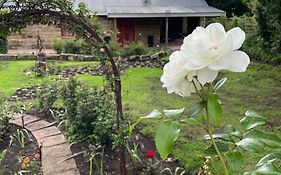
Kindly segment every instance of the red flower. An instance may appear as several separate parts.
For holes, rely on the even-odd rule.
[[[21,164],[20,167],[21,170],[25,170],[26,166],[25,168],[25,164]]]
[[[147,158],[153,158],[154,156],[153,150],[151,149],[150,148],[147,152]]]
[[[38,153],[36,153],[33,155],[36,160],[39,160],[40,158],[40,154]]]
[[[25,158],[24,156],[23,162],[24,164],[28,164],[30,161],[30,159],[27,155]]]

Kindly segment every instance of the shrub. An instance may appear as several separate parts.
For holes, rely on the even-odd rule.
[[[114,124],[114,112],[111,99],[114,99],[104,90],[98,90],[95,88],[89,88],[83,87],[76,80],[72,79],[67,82],[62,88],[61,94],[66,111],[65,117],[67,122],[68,137],[70,141],[78,141],[85,140],[92,143],[104,143],[112,140],[113,136]]]
[[[54,104],[58,97],[57,87],[55,84],[51,86],[43,86],[39,92],[38,92],[37,96],[39,97],[38,102],[38,106],[41,111],[48,114],[50,109],[52,109],[53,105]]]
[[[8,45],[7,36],[5,35],[1,35],[0,33],[0,53],[5,54],[7,53],[8,49]]]
[[[2,111],[0,113],[0,142],[4,136],[7,132],[9,128],[10,125],[9,122],[11,118],[9,117],[11,117],[8,111],[4,109],[2,109]]]
[[[0,143],[1,141],[7,132],[10,126],[10,123],[9,122],[11,118],[11,113],[8,108],[8,107],[4,105],[5,101],[2,95],[0,94],[0,122]]]
[[[55,51],[59,54],[63,52],[65,43],[63,39],[55,39],[52,46]]]
[[[66,53],[77,54],[91,54],[92,51],[90,46],[82,39],[78,39],[74,38],[75,39],[71,39],[67,40],[64,46],[64,50]]]
[[[133,55],[143,55],[148,53],[148,51],[144,44],[142,42],[136,41],[138,42],[133,42],[124,46],[121,50],[121,56],[123,57],[127,57]]]
[[[270,48],[265,45],[267,45],[265,40],[263,38],[256,35],[248,35],[243,45],[242,49],[252,57],[252,59],[267,62],[280,64],[281,62],[281,56],[279,52],[278,54],[278,49],[275,47]]]
[[[221,17],[208,18],[206,25],[210,24],[211,23],[218,22],[224,25],[225,29],[228,30],[229,30],[235,27],[239,27],[245,31],[247,33],[257,33],[257,22],[254,17],[250,17],[245,15],[239,17],[235,16],[228,18],[223,16]]]

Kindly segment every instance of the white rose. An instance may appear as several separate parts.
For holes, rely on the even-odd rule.
[[[189,68],[190,66],[186,59],[183,56],[181,52],[177,51],[170,56],[169,61],[164,67],[163,72],[163,74],[161,78],[161,82],[163,82],[163,87],[167,88],[168,93],[175,93],[182,96],[190,96],[195,90],[192,81],[197,71],[195,70],[190,70]],[[197,85],[198,89],[200,89],[200,85]]]
[[[212,82],[217,75],[219,70],[226,69],[235,72],[244,72],[248,66],[250,62],[249,56],[244,52],[238,50],[242,45],[245,39],[245,35],[244,31],[237,27],[230,30],[226,32],[223,26],[219,23],[214,23],[209,25],[205,28],[201,27],[197,27],[192,33],[185,38],[180,50],[188,62],[192,63],[190,69],[199,70],[198,74],[198,78],[201,84],[205,84],[207,82]]]

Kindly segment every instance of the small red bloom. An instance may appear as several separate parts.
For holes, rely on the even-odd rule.
[[[24,156],[23,162],[24,164],[28,164],[30,161],[30,159],[27,155],[25,158]]]
[[[24,169],[26,168],[24,163],[20,165],[20,169],[22,170],[26,170]]]
[[[38,153],[36,153],[33,155],[36,160],[39,160],[40,158],[40,154]]]
[[[147,158],[153,158],[154,156],[153,150],[151,149],[150,148],[147,152]]]

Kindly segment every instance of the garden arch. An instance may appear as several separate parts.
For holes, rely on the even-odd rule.
[[[115,99],[116,107],[116,121],[117,127],[119,130],[121,122],[123,118],[123,112],[121,92],[121,85],[120,72],[117,66],[112,52],[109,47],[106,43],[101,37],[95,29],[95,28],[89,21],[86,16],[82,13],[75,12],[73,9],[74,4],[69,0],[36,0],[38,1],[30,0],[3,0],[0,3],[0,31],[4,32],[7,35],[13,32],[18,31],[30,24],[42,24],[55,25],[61,23],[66,24],[71,30],[74,34],[82,38],[92,46],[95,47],[103,48],[106,55],[111,66],[112,75],[114,86]],[[126,167],[125,149],[121,145],[120,158],[120,170],[123,175],[127,174]]]

